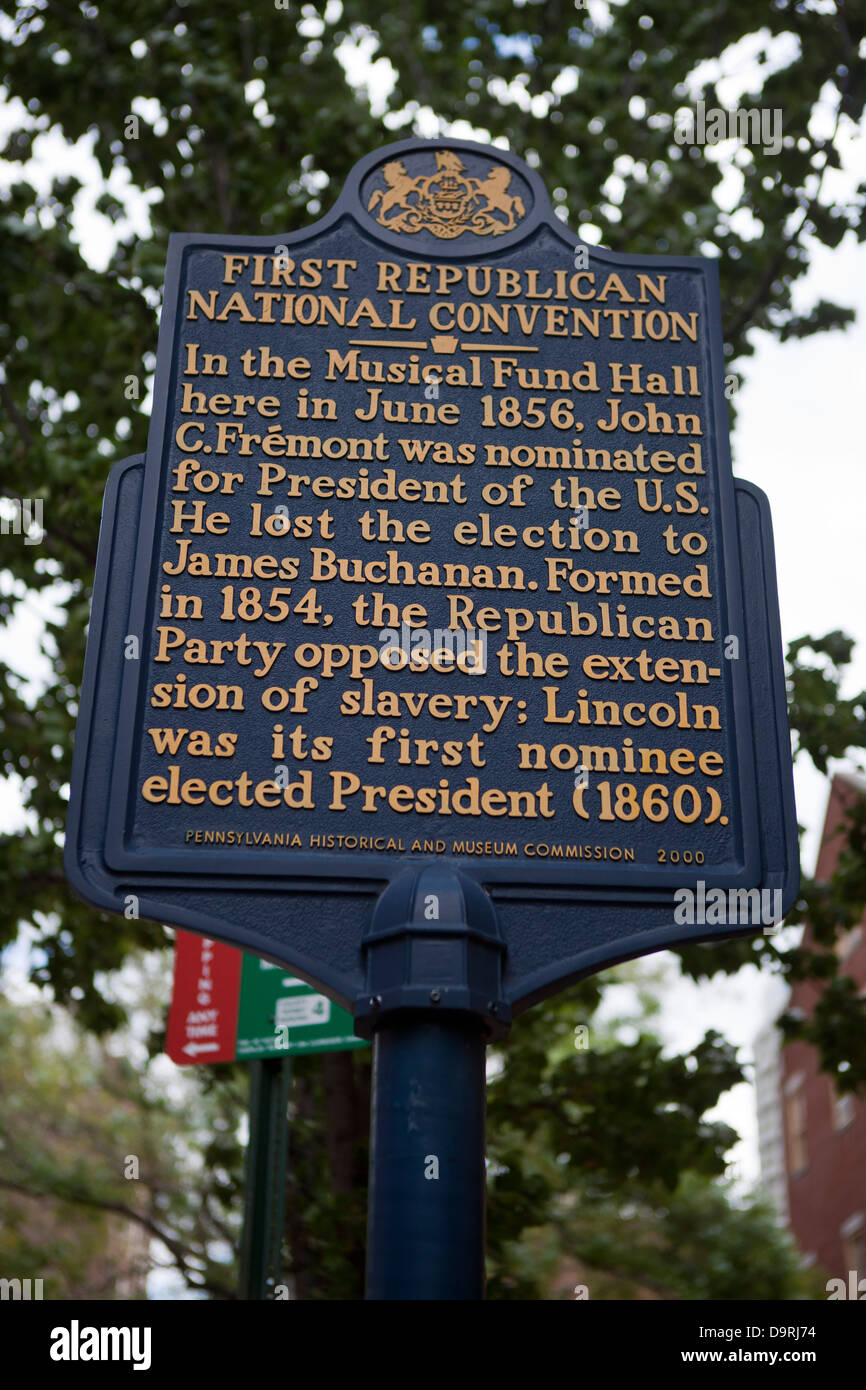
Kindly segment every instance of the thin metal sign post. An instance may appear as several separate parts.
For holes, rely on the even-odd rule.
[[[288,1152],[288,1123],[287,1112],[291,1083],[291,1060],[286,1057],[255,1059],[250,1064],[249,1140],[245,1166],[243,1226],[241,1243],[239,1295],[244,1301],[272,1299],[280,1279],[285,1206],[286,1169]]]
[[[356,1002],[356,1028],[362,1035],[374,1037],[366,1297],[372,1300],[471,1300],[483,1298],[485,1275],[485,1063],[487,1038],[506,1035],[511,1012],[501,993],[504,947],[492,902],[478,884],[456,871],[432,866],[408,871],[392,881],[379,900],[363,943],[367,972],[367,990]]]

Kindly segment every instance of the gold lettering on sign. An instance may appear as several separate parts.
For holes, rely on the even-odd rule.
[[[534,226],[532,180],[502,158],[422,145],[376,167],[362,185],[363,239],[345,219],[295,242],[186,249],[164,468],[162,519],[137,784],[141,807],[189,852],[441,856],[582,869],[728,861],[735,847],[728,773],[732,735],[727,716],[733,662],[720,545],[704,298],[692,273],[635,268],[597,251],[580,262],[566,228],[550,227],[539,262],[519,233]]]

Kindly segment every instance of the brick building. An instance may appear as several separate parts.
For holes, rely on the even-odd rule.
[[[829,1276],[847,1280],[850,1270],[866,1277],[866,1100],[837,1093],[830,1076],[820,1071],[817,1051],[799,1040],[780,1048],[776,1029],[763,1030],[756,1041],[756,1075],[763,1179],[783,1222],[788,1224],[806,1261],[826,1271]],[[845,809],[861,795],[866,795],[866,778],[846,773],[833,777],[815,875],[819,881],[830,878],[844,842]],[[842,973],[852,976],[861,995],[866,998],[866,918],[835,943]],[[787,1008],[810,1016],[820,992],[820,986],[809,981],[793,984]],[[811,932],[807,924],[802,941],[808,946]]]

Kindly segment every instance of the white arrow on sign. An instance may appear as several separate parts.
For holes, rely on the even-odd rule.
[[[184,1053],[190,1056],[194,1056],[200,1053],[219,1050],[219,1044],[215,1042],[207,1043],[196,1043],[190,1042],[182,1049]]]

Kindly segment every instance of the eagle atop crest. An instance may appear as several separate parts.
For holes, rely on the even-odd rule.
[[[465,170],[465,166],[459,156],[455,151],[445,150],[437,150],[435,153],[437,171],[453,174],[460,174]]]

